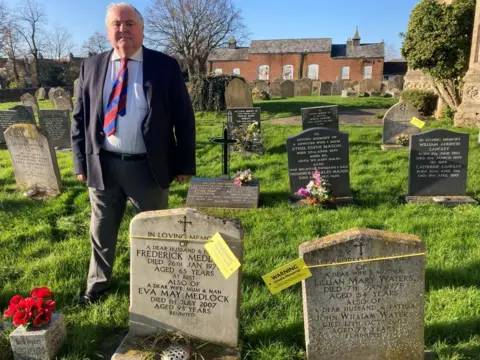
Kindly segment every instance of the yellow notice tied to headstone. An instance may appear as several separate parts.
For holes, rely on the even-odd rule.
[[[421,129],[425,126],[425,122],[424,122],[419,119],[415,117],[413,117],[411,121],[409,122],[413,125]]]
[[[273,295],[295,284],[312,276],[311,272],[306,266],[305,262],[303,258],[299,258],[267,274],[262,277],[268,288]]]
[[[219,233],[216,233],[211,239],[212,241],[205,244],[205,248],[212,259],[226,280],[242,265],[240,263],[228,245]]]

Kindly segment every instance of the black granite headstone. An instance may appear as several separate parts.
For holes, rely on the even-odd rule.
[[[319,127],[325,127],[334,129],[339,130],[338,107],[339,106],[335,105],[333,106],[325,106],[306,108],[301,108],[302,120],[302,126],[303,130]]]
[[[259,183],[254,181],[251,185],[245,186],[236,186],[232,180],[213,178],[192,178],[189,185],[186,203],[187,206],[197,207],[230,208],[254,208],[258,207],[259,195]]]
[[[1,143],[5,143],[5,141],[4,132],[12,125],[19,122],[18,119],[18,112],[14,110],[0,110],[0,141]]]
[[[260,123],[261,107],[255,107],[253,108],[237,108],[227,109],[227,123],[231,129],[242,127],[246,127],[255,122],[257,122],[260,128]]]
[[[38,110],[38,114],[40,127],[44,128],[47,132],[51,140],[54,147],[63,148],[71,148],[70,131],[71,124],[70,119],[70,114],[69,110]]]
[[[12,107],[8,110],[13,110],[17,111],[17,123],[25,123],[29,124],[36,125],[33,109],[31,106],[19,105]]]
[[[295,194],[299,188],[304,187],[308,184],[312,177],[312,173],[317,169],[323,177],[331,183],[332,195],[335,198],[351,197],[349,177],[349,152],[348,133],[326,128],[315,128],[303,131],[299,134],[287,138],[287,150],[290,184],[290,194],[293,199],[300,199]]]
[[[440,129],[438,130],[433,130],[420,134],[411,136],[409,164],[409,188],[408,192],[410,196],[461,196],[466,194],[469,139],[469,134],[464,134]]]

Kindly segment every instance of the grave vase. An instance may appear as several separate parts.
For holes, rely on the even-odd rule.
[[[49,360],[54,359],[66,339],[66,327],[64,318],[62,314],[53,313],[50,323],[38,328],[30,327],[28,329],[23,326],[17,327],[9,336],[13,354],[15,360],[38,360]]]

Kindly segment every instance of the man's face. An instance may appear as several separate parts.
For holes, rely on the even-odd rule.
[[[138,21],[135,13],[133,9],[127,7],[123,8],[114,8],[110,13],[108,17],[107,24],[108,38],[112,46],[121,57],[129,57],[135,53],[142,45],[144,37],[142,25]]]

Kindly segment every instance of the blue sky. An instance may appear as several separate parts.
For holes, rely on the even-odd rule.
[[[419,0],[360,0],[236,0],[237,6],[241,9],[246,24],[250,31],[250,40],[255,39],[303,38],[322,37],[333,38],[334,43],[344,43],[348,37],[352,37],[358,24],[362,42],[379,42],[383,39],[388,44],[393,44],[398,50],[401,46],[401,40],[398,34],[407,30],[409,16],[412,9]],[[104,20],[105,10],[111,0],[37,0],[45,5],[49,26],[58,23],[67,27],[73,35],[75,42],[80,45],[95,31],[105,32]],[[130,0],[143,14],[146,7],[150,4],[152,0]],[[11,7],[19,0],[3,0]]]

